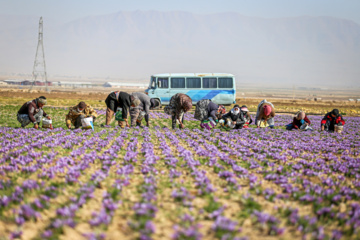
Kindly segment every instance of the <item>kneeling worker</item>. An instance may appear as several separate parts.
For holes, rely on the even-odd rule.
[[[71,128],[71,124],[72,124],[75,126],[75,130],[76,129],[82,126],[81,120],[88,117],[92,117],[93,118],[93,122],[95,122],[96,117],[98,116],[96,111],[89,105],[82,101],[78,105],[71,107],[70,106],[69,112],[66,116],[66,124],[69,130]]]
[[[326,114],[325,115],[321,121],[321,131],[326,131],[333,132],[335,131],[335,127],[344,127],[342,126],[346,123],[345,122],[341,114],[340,114],[338,109],[333,109],[332,111]]]
[[[43,106],[46,105],[47,101],[45,97],[41,95],[41,97],[35,99],[31,101],[29,101],[23,104],[23,105],[18,112],[17,116],[17,120],[21,123],[21,127],[23,128],[32,122],[34,124],[34,128],[37,129],[39,128],[39,125],[41,121],[42,117],[46,117],[47,119],[51,119],[43,110]]]

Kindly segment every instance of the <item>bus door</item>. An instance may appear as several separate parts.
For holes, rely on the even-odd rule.
[[[170,97],[169,79],[169,77],[158,77],[157,80],[157,86],[156,93],[156,97],[153,98],[158,98],[160,99],[162,104],[167,103],[165,104],[169,103],[171,95]]]

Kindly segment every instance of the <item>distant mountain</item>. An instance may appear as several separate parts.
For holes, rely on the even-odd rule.
[[[197,14],[182,12],[133,11],[99,16],[91,16],[60,25],[44,20],[44,47],[49,75],[60,74],[90,76],[105,76],[133,79],[148,79],[151,74],[167,72],[227,72],[235,74],[239,82],[249,82],[299,85],[310,84],[320,85],[325,83],[350,85],[359,83],[360,69],[360,26],[352,21],[328,17],[316,17],[304,16],[293,18],[269,19],[243,16],[239,13]],[[0,16],[0,72],[31,72],[37,44],[38,18],[19,16]]]

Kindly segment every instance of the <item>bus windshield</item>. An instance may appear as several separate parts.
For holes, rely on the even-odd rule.
[[[156,77],[151,77],[151,79],[150,83],[149,88],[154,89],[156,88]]]

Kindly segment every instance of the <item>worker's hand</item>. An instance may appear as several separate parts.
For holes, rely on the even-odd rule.
[[[71,129],[71,125],[67,125],[68,129]]]
[[[257,128],[260,128],[260,126],[257,126]]]
[[[321,131],[324,131],[324,125],[321,126]]]
[[[236,125],[236,121],[233,121],[233,125]]]
[[[39,127],[38,124],[35,124],[34,127],[36,129],[40,128]]]
[[[182,123],[180,123],[180,127],[181,129],[185,128],[184,124]]]
[[[305,122],[306,125],[309,126],[309,123]]]
[[[49,116],[45,117],[50,120],[52,118]]]

